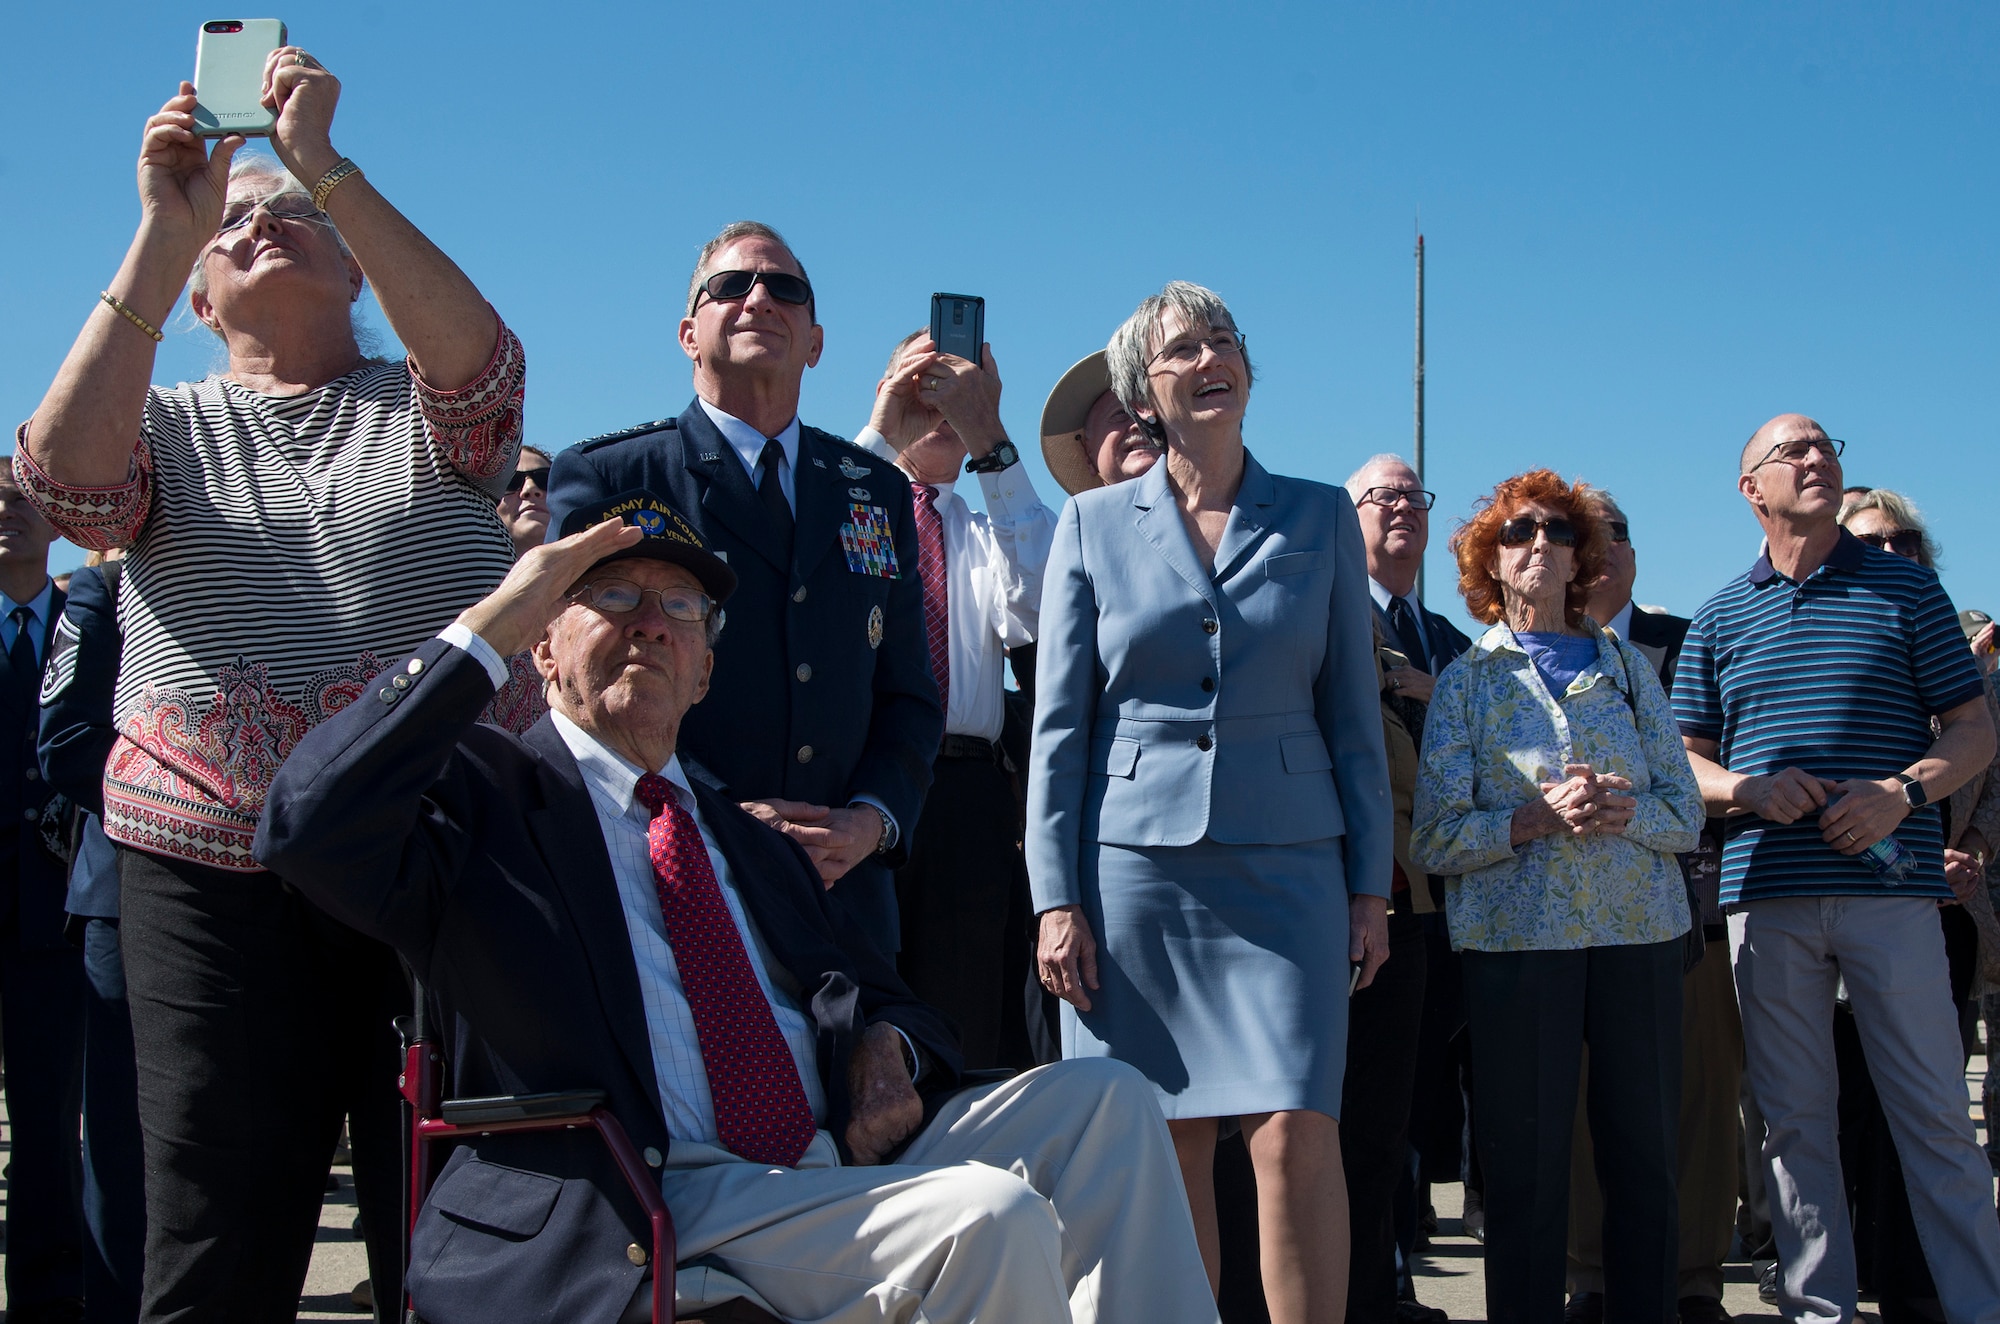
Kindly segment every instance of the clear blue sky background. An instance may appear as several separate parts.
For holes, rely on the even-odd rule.
[[[1231,301],[1260,371],[1246,435],[1270,468],[1338,482],[1366,455],[1409,446],[1412,216],[1420,208],[1430,245],[1430,483],[1440,494],[1430,596],[1456,610],[1444,533],[1501,476],[1542,463],[1612,488],[1633,516],[1642,598],[1687,613],[1753,557],[1759,535],[1731,477],[1741,441],[1771,413],[1803,409],[1850,442],[1848,480],[1901,487],[1928,512],[1959,604],[2000,608],[1994,508],[2000,8],[1970,4],[1549,5],[405,4],[350,2],[283,6],[292,35],[345,80],[334,142],[471,274],[529,345],[529,439],[551,446],[681,411],[692,392],[673,334],[694,249],[725,221],[756,216],[784,230],[812,272],[828,337],[824,362],[806,378],[805,418],[851,436],[892,341],[925,320],[931,290],[982,293],[1006,386],[1005,417],[1051,503],[1060,498],[1034,446],[1041,402],[1057,376],[1170,277],[1204,282]],[[197,24],[221,11],[154,4],[30,6],[0,55],[16,127],[0,145],[0,247],[7,255],[0,337],[0,417],[26,417],[124,249],[137,215],[131,174],[140,124],[191,70]],[[217,363],[216,342],[182,315],[158,358],[158,382],[197,377]]]

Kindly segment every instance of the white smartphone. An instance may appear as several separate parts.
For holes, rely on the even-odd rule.
[[[275,125],[275,114],[260,103],[264,64],[271,53],[287,43],[287,26],[279,19],[230,19],[206,21],[200,29],[194,83],[198,100],[194,111],[197,133],[204,138],[220,138],[234,133],[251,137],[269,136]]]

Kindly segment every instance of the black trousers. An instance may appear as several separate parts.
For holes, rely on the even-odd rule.
[[[83,1205],[87,1233],[84,1266],[85,1324],[131,1324],[139,1315],[145,1229],[142,1139],[138,1117],[133,1034],[123,971],[118,920],[93,917],[84,922],[83,936],[86,995],[82,1113]]]
[[[1564,1309],[1570,1156],[1582,1050],[1587,1042],[1592,1058],[1587,1104],[1604,1204],[1605,1317],[1609,1324],[1661,1324],[1676,1318],[1678,1227],[1676,1184],[1681,1038],[1681,944],[1678,938],[1664,943],[1573,950],[1461,954],[1479,1110],[1478,1142],[1485,1181],[1487,1318],[1495,1324],[1555,1324]]]
[[[381,983],[396,968],[393,954],[329,919],[272,875],[227,872],[120,847],[121,937],[134,1040],[146,1170],[147,1234],[142,1319],[251,1324],[294,1319],[316,1235],[328,1170],[343,1116],[353,1116],[356,1180],[379,1318],[395,1318],[401,1276],[377,1277],[377,1266],[400,1268],[400,1170],[393,1031],[385,1020],[374,1036],[358,1026],[394,1002]]]
[[[909,861],[895,873],[903,942],[897,966],[916,995],[951,1016],[960,1029],[967,1069],[982,1069],[1002,1065],[1003,1031],[1010,1018],[1017,1020],[1027,969],[1008,967],[1008,924],[1015,891],[1021,882],[1018,808],[1011,776],[991,760],[940,757],[910,846]]]
[[[81,1203],[82,1172],[78,1132],[81,1101],[84,989],[81,952],[67,943],[49,948],[25,945],[12,921],[0,930],[0,1025],[11,1145],[7,1185],[5,1278],[9,1308],[25,1314],[28,1308],[83,1295],[82,1269],[84,1233]],[[4,866],[16,867],[10,854]]]
[[[1394,1324],[1397,1289],[1394,1195],[1404,1172],[1427,972],[1426,942],[1419,915],[1399,911],[1389,916],[1390,955],[1368,988],[1357,991],[1350,1003],[1346,1069],[1343,1085],[1340,1136],[1350,1215],[1351,1243],[1347,1314],[1349,1324]]]

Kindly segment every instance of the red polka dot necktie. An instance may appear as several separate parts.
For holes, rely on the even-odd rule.
[[[665,927],[691,1013],[708,1077],[720,1141],[727,1149],[755,1163],[794,1166],[810,1144],[816,1128],[795,1061],[753,970],[741,935],[726,905],[696,823],[664,777],[649,773],[639,779],[634,795],[653,812],[647,838]]]
[[[948,588],[946,558],[941,519],[935,504],[938,488],[928,484],[912,484],[919,544],[919,573],[924,592],[924,613],[929,655],[941,707],[948,712],[949,676]]]

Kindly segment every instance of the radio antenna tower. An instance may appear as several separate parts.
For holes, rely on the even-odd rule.
[[[1414,256],[1415,266],[1414,417],[1413,466],[1421,486],[1427,487],[1425,467],[1425,340],[1424,321],[1425,303],[1424,280],[1425,247],[1419,211],[1417,218]],[[1417,584],[1419,600],[1424,596],[1424,572],[1420,563]]]

